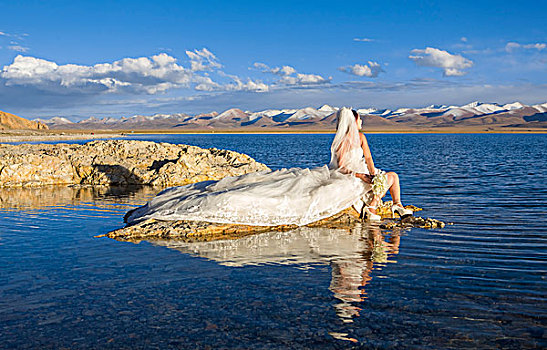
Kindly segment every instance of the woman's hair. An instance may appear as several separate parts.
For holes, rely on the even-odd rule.
[[[359,115],[357,111],[352,109],[353,116],[354,116],[356,120],[358,119]]]

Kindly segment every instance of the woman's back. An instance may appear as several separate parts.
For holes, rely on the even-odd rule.
[[[364,157],[363,150],[360,146],[358,147],[354,147],[343,153],[339,155],[339,158],[338,162],[344,170],[349,171],[356,173],[360,173],[369,174],[369,170],[368,169]]]

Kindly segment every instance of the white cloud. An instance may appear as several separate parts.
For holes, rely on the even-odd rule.
[[[537,44],[532,44],[524,45],[522,46],[526,49],[538,49],[536,50],[540,51],[546,48],[547,45],[544,43],[535,43]]]
[[[468,38],[466,37],[462,37],[459,39],[463,42],[467,42],[468,40]]]
[[[294,76],[285,76],[280,79],[278,83],[286,85],[296,86],[296,85],[300,86],[313,85],[321,84],[325,84],[330,82],[331,78],[325,78],[319,75],[313,74],[304,74],[298,73]]]
[[[537,43],[535,44],[531,44],[523,45],[523,48],[528,49],[538,49],[536,50],[540,51],[546,48],[547,45],[544,43]]]
[[[296,73],[296,71],[293,67],[289,66],[284,66],[280,68],[278,67],[274,68],[272,72],[275,74],[283,75],[286,76],[291,75]]]
[[[372,42],[376,40],[369,38],[368,38],[354,38],[353,41],[362,42]]]
[[[412,55],[408,57],[415,62],[419,66],[442,68],[444,76],[461,76],[468,73],[462,70],[472,67],[473,63],[471,60],[467,59],[460,55],[453,55],[446,51],[430,47],[425,48],[427,49],[415,49],[411,51]]]
[[[17,55],[12,64],[3,67],[0,76],[5,82],[5,86],[32,86],[40,90],[56,92],[76,92],[85,93],[108,92],[118,92],[122,91],[154,94],[176,87],[187,87],[192,83],[198,84],[206,82],[206,78],[195,74],[188,69],[178,64],[176,59],[164,53],[149,57],[127,58],[111,63],[103,63],[90,66],[70,64],[59,65],[54,62],[28,56]]]
[[[265,92],[269,91],[269,86],[266,84],[259,81],[255,81],[249,78],[244,82],[238,77],[234,77],[234,82],[223,85],[223,90],[230,91],[246,91]]]
[[[211,52],[205,48],[201,49],[203,50],[186,51],[187,56],[190,58],[191,64],[191,70],[195,72],[196,71],[209,71],[215,69],[219,69],[223,67],[218,61],[217,57]]]
[[[29,51],[29,49],[28,47],[24,47],[19,45],[10,45],[12,46],[8,46],[8,50],[9,49],[13,51],[22,52],[20,53],[25,53]]]
[[[76,96],[89,97],[107,94],[155,94],[174,89],[190,89],[206,92],[246,91],[251,92],[264,92],[270,90],[270,86],[260,81],[228,74],[220,70],[213,72],[221,81],[214,80],[207,71],[222,67],[213,53],[206,49],[186,52],[191,61],[189,67],[185,67],[178,63],[176,58],[164,53],[149,57],[125,58],[114,62],[91,65],[64,64],[60,65],[55,62],[30,56],[19,55],[9,64],[0,69],[0,86],[13,95],[24,96],[31,93],[35,96]],[[317,76],[298,75],[294,79],[298,82],[311,84],[323,78]],[[295,72],[293,67],[285,66],[272,71],[286,78]]]
[[[264,73],[269,73],[281,76],[278,80],[274,82],[274,85],[301,86],[306,86],[320,84],[325,84],[330,82],[331,78],[325,78],[320,75],[314,74],[308,74],[298,73],[295,68],[291,66],[285,65],[281,67],[270,67],[262,62],[257,62],[252,65],[256,68],[260,70]]]
[[[236,75],[227,74],[219,70],[219,75],[226,77],[232,80],[232,81],[224,84],[220,84],[212,81],[211,79],[207,78],[208,80],[196,85],[195,89],[201,91],[245,91],[264,92],[269,91],[269,86],[261,81],[256,80],[256,81],[249,78],[245,81],[241,78]]]
[[[368,61],[368,66],[367,64],[359,65],[361,64],[356,64],[352,66],[347,66],[339,67],[339,70],[347,73],[362,77],[364,76],[369,77],[377,77],[380,73],[385,71],[381,67],[381,65],[376,62]]]
[[[505,47],[505,49],[507,52],[511,52],[516,49],[521,47],[521,45],[515,42],[508,42]]]
[[[22,53],[25,53],[29,51],[29,48],[20,43],[20,42],[25,40],[25,37],[29,35],[27,34],[16,34],[0,31],[0,39],[1,39],[6,42],[6,46],[3,47],[6,49]]]
[[[259,62],[255,62],[253,65],[254,67],[263,71],[264,72],[271,70],[269,69],[271,68],[267,65],[263,63]],[[251,69],[250,67],[249,69]]]
[[[281,67],[275,67],[271,68],[267,65],[263,63],[258,62],[254,62],[253,66],[258,69],[265,73],[270,73],[282,76],[286,76],[291,75],[296,73],[296,72],[295,68],[287,65],[285,65]]]
[[[508,42],[505,47],[505,51],[509,53],[521,48],[526,49],[536,49],[540,51],[546,48],[547,44],[543,43],[522,44],[515,42]]]
[[[207,77],[203,77],[203,78],[202,82],[201,82],[195,86],[195,90],[202,91],[216,91],[221,89],[221,85],[213,81],[211,78]]]

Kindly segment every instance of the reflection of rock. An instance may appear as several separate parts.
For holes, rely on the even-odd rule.
[[[45,144],[0,145],[0,187],[21,186],[37,186],[53,184],[127,185],[152,185],[169,186],[180,185],[207,180],[217,180],[227,176],[239,175],[251,172],[269,170],[266,166],[243,154],[231,151],[214,149],[204,149],[192,146],[142,141],[110,140],[106,141],[93,141],[84,145],[68,144],[49,145]]]
[[[95,203],[100,202],[100,206],[110,205],[114,205],[118,206],[123,203],[138,205],[144,203],[157,193],[158,189],[149,186],[133,187],[109,187],[101,186],[97,187],[81,186],[75,186],[71,187],[63,186],[44,186],[40,187],[12,187],[0,188],[0,208],[5,209],[25,210],[30,209],[43,209],[49,207],[67,207],[81,204],[82,203]]]

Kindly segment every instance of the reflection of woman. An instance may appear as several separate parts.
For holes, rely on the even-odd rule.
[[[359,257],[348,257],[331,261],[332,275],[331,284],[329,288],[340,302],[335,306],[337,314],[346,322],[351,322],[351,317],[358,316],[361,309],[355,304],[364,301],[366,293],[364,288],[372,278],[371,275],[374,263],[386,263],[388,255],[398,254],[399,250],[400,238],[399,234],[394,234],[390,235],[389,239],[385,240],[378,228],[374,226],[368,226],[368,237],[363,239],[363,245],[359,247],[361,251]]]
[[[331,148],[331,161],[329,165],[312,169],[291,168],[270,172],[253,173],[235,177],[228,177],[218,181],[209,181],[166,189],[145,205],[126,214],[126,221],[130,223],[150,218],[165,220],[194,220],[212,222],[269,226],[287,224],[304,225],[333,215],[367,198],[371,188],[370,182],[363,176],[376,173],[366,171],[369,163],[363,168],[363,153],[366,146],[366,139],[360,139],[356,120],[350,109],[342,108],[338,113],[338,126],[336,135]],[[371,169],[375,170],[368,151]],[[372,198],[372,206],[377,202],[378,198]]]
[[[369,185],[376,174],[384,173],[375,167],[369,147],[365,135],[358,132],[362,125],[361,117],[355,110],[351,110],[352,114],[340,112],[337,127],[337,133],[331,147],[331,161],[329,165],[331,169],[338,169],[344,173],[354,175]],[[400,193],[399,176],[394,172],[387,172],[387,181],[386,192],[376,195],[369,192],[367,197],[363,198],[363,202],[357,208],[359,212],[364,203],[368,203],[364,210],[370,220],[379,221],[380,217],[376,214],[375,210],[379,201],[386,193],[389,188],[393,201],[392,211],[402,215],[412,214],[412,211],[404,208],[401,202]]]

